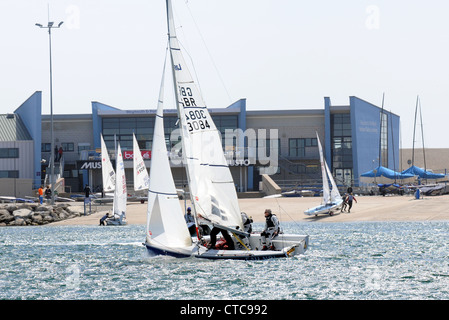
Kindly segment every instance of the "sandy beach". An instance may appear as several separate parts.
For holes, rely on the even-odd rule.
[[[264,222],[264,209],[269,208],[280,218],[281,223],[293,221],[311,222],[315,221],[324,222],[378,221],[417,221],[440,220],[449,220],[449,195],[422,198],[418,200],[411,196],[364,196],[356,197],[358,203],[354,203],[350,213],[345,212],[331,216],[326,215],[312,216],[306,216],[303,211],[320,204],[320,198],[311,197],[273,198],[239,199],[240,209],[252,217],[255,222]],[[92,214],[49,224],[50,225],[98,225],[100,218],[112,207],[108,205],[96,206],[92,205]],[[127,208],[127,216],[128,224],[146,224],[147,203],[129,202]],[[72,203],[73,206],[83,206],[83,203]],[[180,201],[182,207],[184,207],[184,201]]]

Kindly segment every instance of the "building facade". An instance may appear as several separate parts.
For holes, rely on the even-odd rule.
[[[324,109],[276,110],[246,110],[246,99],[241,99],[226,108],[209,108],[212,117],[222,136],[223,148],[238,192],[258,191],[261,174],[267,173],[284,189],[309,186],[320,183],[321,176],[319,160],[317,133],[322,144],[326,160],[340,186],[358,186],[360,174],[382,165],[397,170],[399,166],[399,129],[400,117],[364,100],[351,96],[348,105],[332,106],[330,98],[324,97]],[[151,170],[150,158],[154,126],[155,110],[123,110],[93,100],[91,114],[57,114],[53,116],[54,144],[64,152],[58,167],[64,180],[66,192],[80,192],[87,183],[96,191],[101,191],[100,138],[102,134],[113,162],[115,158],[115,148],[118,142],[124,152],[127,183],[132,191],[132,146],[134,133],[141,150],[146,155],[145,162],[147,169]],[[21,152],[19,156],[28,159],[30,172],[20,168],[17,175],[32,178],[34,188],[44,182],[51,153],[51,120],[49,115],[41,115],[41,92],[36,92],[13,113],[23,120],[24,127],[29,131],[30,150]],[[182,188],[187,183],[184,169],[180,160],[179,136],[176,132],[178,119],[176,110],[164,110],[164,120],[166,141],[172,162],[172,170],[177,187]],[[15,141],[3,141],[4,149],[8,148],[5,143]]]

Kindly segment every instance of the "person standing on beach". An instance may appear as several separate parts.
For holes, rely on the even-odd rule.
[[[44,192],[42,184],[38,190],[39,199],[39,203],[42,204],[43,204],[43,196]]]
[[[51,197],[52,195],[51,190],[49,185],[48,184],[45,190],[45,196],[47,200],[47,203],[50,203]]]
[[[353,194],[351,193],[350,193],[347,198],[348,206],[348,212],[349,214],[352,207],[352,206],[354,200],[357,204],[357,201]]]

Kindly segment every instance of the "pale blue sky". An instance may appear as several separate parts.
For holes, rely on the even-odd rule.
[[[411,147],[416,96],[421,96],[426,147],[449,148],[449,140],[445,131],[449,117],[449,110],[445,95],[449,88],[449,18],[449,1],[373,0],[321,0],[313,1],[291,0],[173,0],[179,37],[193,59],[205,100],[210,107],[224,107],[241,98],[247,98],[247,110],[304,108],[309,109],[324,108],[324,96],[329,96],[333,105],[348,104],[352,94],[380,106],[385,91],[385,108],[401,116],[402,147]],[[37,89],[43,91],[43,114],[49,114],[48,37],[46,30],[37,28],[34,23],[47,23],[47,3],[50,7],[50,20],[57,22],[65,20],[61,28],[53,31],[54,113],[91,113],[91,101],[98,101],[123,109],[155,109],[166,45],[165,0],[1,0],[0,5],[0,40],[2,52],[0,62],[0,113],[12,112]]]

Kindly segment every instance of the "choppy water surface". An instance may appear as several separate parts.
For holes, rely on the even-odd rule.
[[[164,257],[149,258],[142,243],[145,231],[143,226],[134,225],[118,227],[74,226],[0,227],[0,299],[220,299],[437,299],[449,299],[449,222],[368,222],[346,223],[283,223],[285,232],[309,234],[311,239],[309,249],[305,255],[292,258],[261,261],[211,261],[193,258],[179,259]],[[254,229],[261,230],[263,224],[255,224]]]

